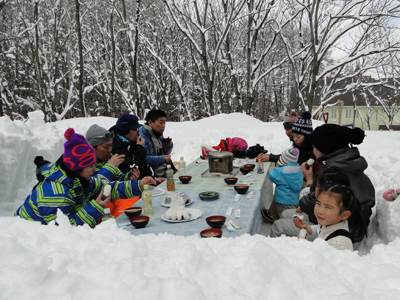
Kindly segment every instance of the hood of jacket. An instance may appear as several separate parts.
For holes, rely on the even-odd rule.
[[[356,175],[363,173],[367,168],[368,164],[364,157],[360,156],[360,153],[357,147],[351,148],[347,146],[334,152],[324,156],[318,159],[320,163],[326,166],[334,166],[342,169],[349,173]]]

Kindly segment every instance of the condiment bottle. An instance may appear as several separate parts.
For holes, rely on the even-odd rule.
[[[143,215],[145,216],[152,217],[154,214],[154,212],[152,204],[152,192],[148,189],[148,185],[143,185],[144,189],[142,193],[143,209]]]
[[[257,166],[257,173],[260,174],[264,173],[264,167],[262,161],[261,163],[261,159],[258,159]]]
[[[179,176],[182,176],[186,175],[186,162],[185,162],[183,157],[180,157],[179,166]]]
[[[171,168],[171,165],[167,165],[166,175],[167,183],[167,190],[170,191],[175,191],[175,182],[173,176],[174,176],[174,172]]]

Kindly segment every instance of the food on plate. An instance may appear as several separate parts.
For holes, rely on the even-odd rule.
[[[204,192],[200,194],[203,195],[201,196],[208,197],[217,196],[219,194],[216,192]]]
[[[191,214],[186,209],[184,205],[180,205],[178,206],[174,205],[165,212],[164,217],[169,220],[179,220],[177,221],[184,220],[190,220],[191,216]]]
[[[163,199],[164,204],[168,204],[166,205],[173,204],[178,205],[185,204],[189,204],[190,202],[190,197],[184,193],[182,192],[178,192],[176,193],[170,194],[165,196]]]

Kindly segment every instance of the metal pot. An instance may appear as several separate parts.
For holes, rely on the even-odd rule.
[[[219,173],[228,174],[232,172],[233,168],[233,153],[225,151],[220,152],[218,151],[213,151],[209,153],[208,154],[209,168],[209,172],[212,173]]]

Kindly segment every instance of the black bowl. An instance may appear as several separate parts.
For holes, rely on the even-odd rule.
[[[242,167],[241,166],[240,171],[245,175],[252,171],[252,168],[248,167]]]
[[[206,191],[204,192],[203,192],[198,195],[201,200],[206,201],[211,201],[216,200],[218,199],[220,195],[219,192],[213,191]]]
[[[241,184],[239,185],[235,185],[234,187],[235,191],[239,194],[244,194],[248,191],[249,187],[249,185]]]
[[[236,183],[238,180],[238,178],[234,177],[227,177],[229,178],[224,178],[224,180],[228,185],[232,185],[236,184]]]
[[[179,176],[179,180],[183,183],[181,184],[188,184],[190,181],[192,177],[193,176],[185,175],[183,176]]]
[[[140,207],[131,207],[127,209],[126,208],[124,212],[128,218],[132,218],[135,217],[140,216],[142,212],[142,208]]]
[[[130,217],[130,221],[132,225],[136,228],[143,228],[149,223],[149,219],[151,219],[147,216],[139,216],[131,218]]]
[[[170,138],[161,138],[161,140],[164,144],[168,144],[173,140]]]
[[[217,228],[220,229],[224,224],[226,220],[226,218],[225,216],[221,216],[217,215],[215,216],[211,216],[206,218],[206,221],[209,226],[213,228]]]
[[[204,238],[209,238],[213,237],[216,238],[220,238],[222,235],[222,230],[215,228],[210,228],[212,229],[207,229],[200,232],[201,237]]]
[[[251,170],[254,170],[255,166],[255,164],[246,164],[242,167],[248,168],[247,167],[251,168]]]

